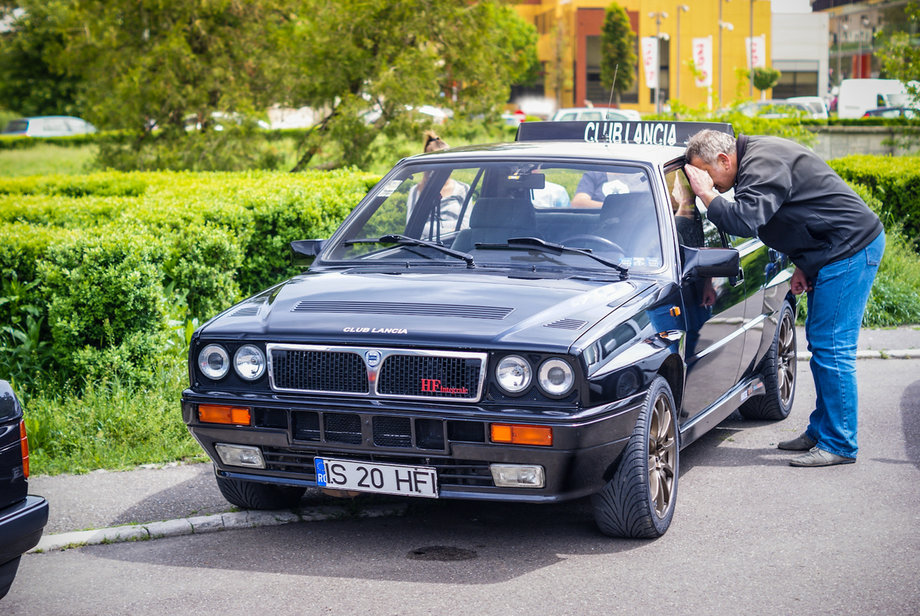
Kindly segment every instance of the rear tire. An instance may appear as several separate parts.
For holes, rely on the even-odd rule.
[[[679,470],[679,453],[676,409],[672,393],[666,380],[658,375],[651,385],[643,408],[613,476],[599,493],[594,495],[593,500],[595,520],[600,530],[608,536],[630,538],[657,538],[664,534],[669,526],[675,509]]]
[[[216,479],[219,490],[226,500],[232,504],[243,509],[269,510],[293,508],[298,505],[305,492],[305,488],[272,485],[233,479],[217,476]]]
[[[738,408],[741,415],[747,419],[776,421],[785,419],[792,409],[795,391],[797,358],[796,349],[796,335],[794,311],[788,302],[784,302],[773,341],[761,364],[760,373],[765,386],[765,393],[748,399]]]

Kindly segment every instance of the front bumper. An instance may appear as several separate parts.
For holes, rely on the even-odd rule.
[[[642,395],[573,414],[529,409],[489,409],[477,406],[446,405],[442,407],[373,401],[356,404],[352,401],[287,399],[219,394],[204,395],[186,389],[182,399],[183,417],[190,431],[214,462],[218,476],[280,485],[317,486],[314,463],[316,456],[362,461],[435,467],[438,474],[438,493],[441,498],[543,502],[569,500],[597,492],[609,477],[609,470],[625,446],[644,400]],[[491,423],[540,425],[553,428],[553,446],[532,446],[492,443],[489,437]],[[544,488],[515,488],[495,486],[489,464],[542,465],[545,475]],[[253,420],[250,426],[223,425],[199,422],[197,408],[201,403],[250,407]],[[266,464],[264,469],[224,466],[215,449],[216,442],[259,447]]]

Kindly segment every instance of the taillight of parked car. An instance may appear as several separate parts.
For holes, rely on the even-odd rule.
[[[20,422],[20,438],[22,461],[23,473],[25,478],[29,478],[29,447],[25,423],[24,420]]]

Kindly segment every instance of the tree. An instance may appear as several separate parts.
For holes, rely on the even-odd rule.
[[[427,104],[452,108],[458,114],[468,116],[491,113],[509,98],[511,83],[519,83],[532,75],[536,64],[536,29],[522,20],[511,7],[497,0],[470,3],[466,0],[345,0],[336,1],[306,0],[303,12],[291,23],[288,35],[293,43],[280,46],[292,52],[286,63],[291,67],[285,101],[294,106],[306,105],[326,112],[309,137],[297,168],[304,168],[318,151],[333,142],[341,145],[340,164],[361,164],[378,133],[410,132],[414,107]]]
[[[57,26],[53,5],[43,2],[34,4],[27,13],[18,7],[6,7],[0,13],[0,17],[8,18],[9,30],[0,36],[0,105],[25,116],[42,115],[71,115],[79,113],[76,99],[79,80],[56,70],[49,62],[49,58],[54,58],[64,44],[64,35]]]
[[[749,74],[754,86],[761,91],[761,99],[765,98],[765,91],[775,86],[781,77],[781,71],[771,67],[756,67],[749,72]]]
[[[920,78],[920,40],[918,40],[918,30],[920,30],[920,4],[915,0],[911,0],[904,9],[907,20],[907,29],[879,36],[881,45],[877,53],[880,59],[886,76],[903,82],[914,101],[920,101],[920,86],[917,82]]]
[[[210,0],[60,0],[54,3],[66,40],[54,62],[57,69],[83,81],[81,96],[87,116],[103,127],[127,129],[143,134],[153,126],[178,134],[183,133],[186,115],[195,114],[201,121],[210,118],[213,111],[233,112],[264,108],[274,100],[277,51],[271,47],[276,31],[288,21],[293,0]],[[27,11],[32,12],[43,0],[28,0]]]
[[[601,83],[607,91],[612,88],[615,93],[617,107],[619,106],[622,93],[631,89],[635,83],[638,66],[638,57],[636,49],[637,39],[631,28],[629,18],[624,8],[614,3],[605,10],[605,18],[602,30],[601,51]]]
[[[463,116],[491,115],[510,95],[510,85],[535,80],[539,70],[536,54],[536,31],[503,0],[265,0],[20,0],[16,4],[31,16],[45,16],[53,45],[42,45],[33,28],[15,31],[32,48],[42,48],[41,57],[54,72],[78,83],[77,99],[86,117],[102,128],[118,128],[139,136],[130,144],[146,169],[168,160],[171,168],[186,166],[189,157],[174,154],[190,150],[185,127],[190,115],[206,130],[215,112],[250,113],[277,103],[311,107],[325,115],[308,138],[300,167],[307,165],[319,149],[336,152],[332,164],[361,164],[378,133],[411,133],[419,127],[412,118],[419,106],[427,104],[450,107]],[[191,159],[205,158],[217,143],[213,138],[193,151]],[[173,151],[141,152],[153,140],[158,148],[172,139]],[[11,5],[0,0],[0,9]]]

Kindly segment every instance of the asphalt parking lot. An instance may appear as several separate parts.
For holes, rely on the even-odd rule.
[[[814,397],[807,361],[800,361],[797,399],[789,419],[776,423],[728,420],[682,452],[680,494],[674,522],[664,538],[647,542],[609,540],[594,529],[586,501],[544,507],[450,502],[400,502],[365,499],[343,503],[316,493],[309,494],[300,517],[256,516],[231,512],[215,487],[209,465],[201,464],[32,479],[31,491],[48,497],[52,511],[45,540],[88,529],[153,528],[123,539],[161,538],[59,550],[46,544],[43,552],[25,555],[14,586],[2,605],[4,613],[162,613],[164,597],[175,602],[174,614],[228,607],[231,614],[251,610],[289,612],[293,603],[311,597],[303,613],[514,614],[559,607],[556,613],[647,613],[655,606],[675,613],[818,614],[920,614],[920,589],[915,582],[920,558],[920,359],[890,359],[892,351],[920,349],[920,328],[868,330],[861,336],[860,349],[874,354],[858,363],[861,405],[859,462],[851,466],[799,470],[786,465],[790,454],[775,449],[776,443],[802,431]],[[383,516],[361,520],[360,513]]]

